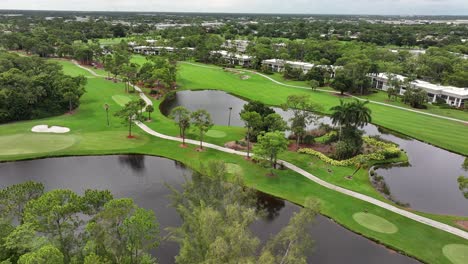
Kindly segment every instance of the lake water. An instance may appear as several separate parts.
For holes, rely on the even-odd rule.
[[[136,155],[137,156],[100,156],[55,158],[5,163],[0,163],[0,188],[30,180],[42,182],[48,190],[60,188],[69,189],[81,194],[87,189],[109,189],[116,198],[125,197],[133,198],[139,206],[149,209],[154,210],[160,224],[163,237],[166,233],[163,229],[170,226],[179,226],[181,220],[175,209],[170,206],[169,191],[165,184],[181,189],[181,184],[185,181],[185,177],[190,178],[191,171],[178,162],[162,158]],[[417,261],[389,250],[382,246],[375,243],[344,228],[325,217],[318,216],[312,230],[312,236],[315,241],[315,247],[309,258],[309,263],[379,263],[383,264],[400,263],[418,263]],[[298,206],[259,192],[257,200],[259,204],[268,205],[269,217],[258,221],[251,226],[253,232],[264,241],[287,224],[293,213],[299,210]],[[159,263],[174,263],[174,257],[178,252],[179,248],[176,243],[168,241],[162,241],[160,246],[153,253],[158,259]]]
[[[464,171],[461,166],[465,157],[416,140],[398,137],[391,134],[384,134],[376,126],[369,124],[364,129],[367,135],[378,135],[397,144],[408,153],[410,165],[409,167],[394,167],[376,170],[377,173],[383,176],[394,198],[400,202],[407,203],[415,210],[439,214],[444,214],[468,216],[468,202],[458,188],[457,178],[461,175],[468,176],[468,172]],[[227,125],[229,121],[229,107],[232,107],[231,116],[231,126],[245,126],[238,114],[247,102],[230,94],[220,91],[207,90],[205,91],[186,91],[178,92],[175,99],[164,103],[161,111],[167,115],[175,106],[184,106],[192,111],[199,109],[206,109],[211,115],[214,123],[220,125]],[[278,108],[273,108],[286,120],[291,119],[292,113]],[[330,124],[330,118],[322,117],[319,122]],[[309,129],[315,128],[312,124]]]

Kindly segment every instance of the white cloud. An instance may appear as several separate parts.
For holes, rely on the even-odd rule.
[[[91,11],[95,10],[114,11],[157,11],[202,12],[221,12],[276,13],[307,13],[316,14],[320,13],[335,14],[416,14],[437,15],[441,14],[468,15],[468,0],[329,0],[325,1],[321,0],[174,0],[170,1],[166,0],[0,0],[0,9],[22,9],[45,10],[78,10]]]

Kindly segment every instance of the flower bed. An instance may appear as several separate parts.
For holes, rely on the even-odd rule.
[[[318,151],[311,149],[299,149],[298,152],[308,154],[314,156],[327,163],[334,166],[351,166],[364,160],[368,160],[380,161],[390,158],[397,157],[400,155],[401,151],[396,144],[380,141],[374,138],[368,137],[362,137],[365,143],[379,149],[376,152],[368,154],[361,154],[349,159],[345,160],[335,160]]]

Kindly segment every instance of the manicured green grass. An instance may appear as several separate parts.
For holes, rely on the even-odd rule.
[[[321,213],[332,218],[338,223],[355,232],[364,235],[395,249],[430,263],[452,263],[442,252],[443,246],[453,244],[468,245],[466,240],[448,233],[414,221],[368,203],[325,188],[290,170],[275,170],[275,176],[269,175],[271,171],[247,160],[243,157],[224,153],[210,149],[200,152],[196,151],[197,146],[180,147],[180,143],[151,137],[135,126],[136,139],[127,139],[127,129],[120,120],[114,117],[113,113],[121,108],[111,97],[125,92],[122,83],[115,83],[98,78],[88,79],[87,92],[82,98],[80,107],[74,115],[65,115],[46,119],[13,123],[0,126],[0,137],[27,133],[36,124],[52,124],[71,128],[71,132],[63,136],[77,137],[78,141],[72,146],[50,153],[37,153],[9,155],[0,156],[1,161],[57,156],[86,155],[125,154],[129,153],[162,156],[182,162],[194,170],[198,170],[203,162],[214,160],[221,160],[227,163],[229,172],[241,172],[246,184],[251,187],[298,204],[303,204],[308,197],[316,198],[320,203]],[[398,228],[398,233],[387,234],[371,230],[354,221],[353,215],[360,212],[366,212],[380,217],[390,222]],[[162,115],[158,110],[152,116],[154,121],[147,124],[161,133],[172,135],[178,135],[178,129],[171,120]],[[221,145],[227,141],[241,138],[245,133],[245,129],[239,128],[217,126],[212,129],[226,132],[226,138],[208,138],[213,143]],[[347,174],[352,168],[332,168],[334,173],[329,173],[322,168],[316,170],[322,171],[320,177],[336,178],[339,182],[339,173]],[[370,192],[371,188],[364,182],[364,174],[352,180],[355,187]],[[106,123],[106,116],[103,106],[106,102],[110,105],[110,127]],[[308,163],[306,155],[295,157],[291,154],[295,159]],[[159,108],[160,101],[155,101],[155,109]],[[195,131],[190,131],[189,136],[196,136]],[[308,170],[315,170],[315,166],[311,164]],[[441,219],[452,219],[444,216],[437,216]],[[133,93],[124,96],[136,97]]]
[[[468,246],[466,245],[452,244],[451,245],[447,245],[443,248],[443,252],[446,257],[455,264],[464,264],[468,263]]]
[[[354,220],[361,225],[371,230],[378,232],[387,234],[391,234],[395,233],[399,230],[398,229],[395,225],[383,218],[379,216],[372,214],[364,212],[354,213],[353,218]]]
[[[71,76],[80,76],[80,75],[84,76],[88,78],[96,78],[91,73],[83,69],[78,67],[69,61],[60,59],[53,59],[50,61],[53,61],[61,65],[66,73]]]
[[[206,136],[213,138],[223,138],[227,136],[227,133],[223,131],[217,130],[212,130],[214,129],[210,130],[206,133]]]
[[[227,163],[226,165],[226,169],[228,173],[230,173],[234,175],[243,176],[243,169],[240,165],[232,163]]]
[[[139,64],[141,67],[145,62],[146,64],[147,60],[145,56],[139,55],[133,55],[131,59],[131,62],[134,63]]]
[[[132,100],[131,98],[125,95],[116,95],[112,96],[112,98],[117,104],[121,106],[125,106],[126,104]]]
[[[2,150],[0,152],[0,157],[5,156],[21,154],[26,154],[49,153],[67,148],[75,144],[77,140],[76,136],[49,134],[39,134],[31,132],[30,133],[12,134],[13,135],[0,136],[0,145],[2,146]]]
[[[365,99],[366,99],[380,102],[397,106],[415,110],[423,112],[430,113],[438,115],[445,116],[462,120],[468,121],[468,112],[460,110],[454,109],[444,109],[438,106],[430,104],[427,104],[427,109],[416,109],[412,108],[408,105],[401,102],[401,99],[393,100],[395,99],[389,100],[386,92],[382,91],[375,91],[369,95],[363,96],[358,96]]]
[[[190,65],[182,62],[180,66],[178,82],[182,89],[211,89],[222,90],[250,100],[259,100],[267,104],[277,106],[283,104],[288,96],[292,94],[309,95],[311,100],[322,106],[321,112],[328,114],[330,113],[329,109],[338,104],[340,99],[351,100],[350,98],[341,98],[335,95],[325,92],[313,91],[282,86],[269,81],[262,77],[255,74],[248,74],[251,78],[247,80],[239,80],[238,76],[220,69],[211,69]],[[468,144],[466,140],[468,133],[468,125],[457,122],[442,119],[380,105],[374,104],[369,104],[369,107],[372,111],[373,123],[443,148],[466,155],[468,155]]]

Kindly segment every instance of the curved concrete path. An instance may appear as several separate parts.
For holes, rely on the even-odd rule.
[[[398,109],[425,115],[434,117],[448,120],[462,123],[468,125],[468,121],[439,115],[420,111],[408,108],[393,105],[381,102],[370,100],[365,99],[349,94],[345,94],[351,97],[357,99],[361,101],[368,101],[371,103],[381,105]],[[311,88],[301,86],[286,84],[276,80],[266,75],[252,70],[242,69],[244,71],[252,73],[258,75],[267,79],[279,85],[298,89],[311,90]],[[183,63],[199,67],[207,68],[212,69],[221,69],[216,67],[187,62],[181,62]],[[339,92],[321,89],[317,89],[317,91],[339,94]]]
[[[285,161],[279,160],[278,162],[295,172],[300,174],[318,184],[324,187],[372,204],[403,216],[413,220],[452,234],[468,240],[468,232],[462,230],[446,224],[421,216],[394,206],[366,195],[349,190],[332,184],[323,180],[300,168],[295,165]],[[140,127],[145,132],[153,136],[164,139],[173,141],[182,142],[181,138],[170,136],[156,132],[141,122],[135,121],[136,125]],[[214,144],[203,142],[204,147],[232,154],[243,156],[247,156],[247,153],[219,146]],[[147,97],[139,87],[134,86],[135,90],[139,92],[140,97],[145,101],[147,105],[153,105],[152,101]],[[106,77],[96,73],[90,69],[75,63],[80,67],[99,77]],[[184,141],[189,144],[199,145],[200,141],[188,139]]]

